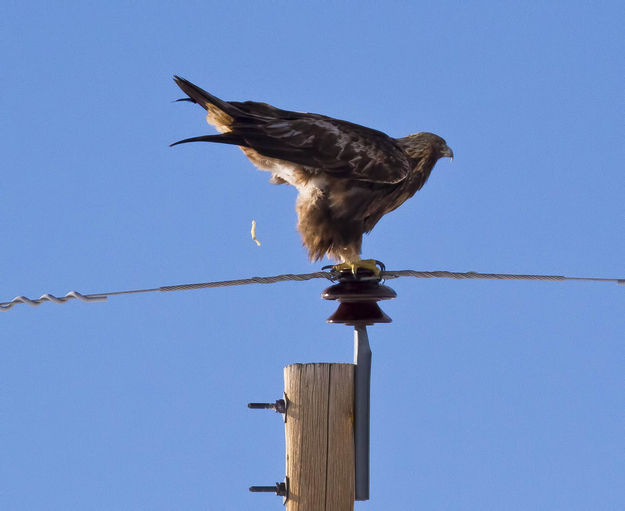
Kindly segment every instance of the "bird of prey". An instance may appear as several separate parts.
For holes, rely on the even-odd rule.
[[[422,132],[395,139],[382,132],[353,123],[318,114],[282,110],[265,103],[224,101],[182,78],[174,76],[175,82],[188,97],[181,100],[197,103],[207,111],[207,121],[221,133],[190,138],[172,144],[201,141],[237,145],[258,169],[272,172],[271,183],[290,184],[298,189],[296,208],[298,219],[297,227],[311,260],[318,260],[326,256],[343,263],[340,269],[363,267],[376,270],[374,261],[360,259],[363,234],[370,232],[382,216],[398,207],[423,187],[439,157],[454,157],[444,139],[432,133]]]

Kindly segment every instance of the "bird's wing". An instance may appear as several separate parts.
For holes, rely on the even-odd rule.
[[[249,118],[240,118],[233,121],[231,134],[242,139],[242,145],[252,148],[262,155],[291,162],[313,169],[320,169],[334,176],[364,181],[393,184],[402,181],[410,171],[409,158],[392,138],[381,132],[355,124],[315,114],[301,114],[292,112],[280,111],[287,115],[270,119],[266,116],[262,122]]]

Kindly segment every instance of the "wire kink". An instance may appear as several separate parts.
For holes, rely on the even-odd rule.
[[[30,299],[24,296],[18,296],[9,302],[0,302],[0,310],[7,311],[19,304],[26,304],[32,306],[38,306],[45,302],[52,302],[58,304],[63,304],[72,299],[78,299],[85,302],[99,302],[106,301],[109,296],[155,292],[166,292],[237,286],[253,284],[271,284],[288,281],[303,281],[324,278],[332,281],[332,273],[324,271],[304,274],[287,274],[264,277],[255,277],[244,279],[164,286],[153,288],[134,290],[116,291],[84,295],[72,290],[62,297],[57,297],[51,294],[45,294],[37,299]],[[404,277],[425,278],[480,279],[511,280],[553,281],[573,281],[610,282],[625,286],[625,279],[585,277],[571,277],[552,275],[496,274],[490,273],[434,271],[397,270],[381,271],[381,278],[388,280]]]
[[[75,291],[70,291],[63,297],[57,297],[51,294],[44,294],[38,299],[33,300],[23,296],[17,296],[10,302],[6,302],[0,303],[1,310],[7,310],[20,303],[32,306],[38,306],[47,301],[48,301],[58,304],[63,304],[72,299],[78,299],[87,302],[100,302],[106,300],[106,296],[92,295],[83,295]]]

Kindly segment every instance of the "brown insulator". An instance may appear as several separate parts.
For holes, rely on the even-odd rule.
[[[337,274],[338,283],[331,286],[322,292],[322,298],[329,300],[338,300],[340,304],[337,310],[326,320],[330,323],[341,323],[349,325],[369,325],[377,323],[391,323],[391,318],[382,311],[378,305],[377,301],[395,298],[396,294],[393,289],[380,283],[381,278],[370,271],[359,268],[356,276],[350,271],[343,271]]]

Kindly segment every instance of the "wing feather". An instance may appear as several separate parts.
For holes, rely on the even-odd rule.
[[[251,101],[241,102],[223,101],[177,75],[175,81],[191,100],[203,106],[208,112],[207,120],[223,133],[228,133],[227,137],[209,136],[192,138],[184,141],[211,141],[241,145],[253,149],[261,155],[301,165],[305,170],[326,172],[334,176],[369,182],[395,184],[401,182],[409,175],[411,168],[410,158],[396,140],[379,131],[356,124],[317,114],[295,112],[279,109],[269,104]]]
[[[313,169],[320,169],[337,177],[343,177],[357,180],[381,183],[397,183],[405,179],[410,170],[409,158],[392,138],[381,132],[355,124],[330,118],[316,114],[300,114],[282,111],[293,115],[288,118],[266,118],[260,121],[256,118],[238,119],[231,125],[232,132],[241,137],[245,146],[252,148],[262,155],[295,163]]]

